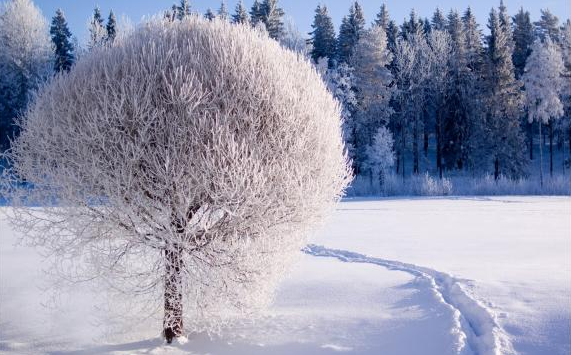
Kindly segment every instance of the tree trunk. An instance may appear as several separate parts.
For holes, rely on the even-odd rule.
[[[441,113],[439,108],[437,111],[436,127],[437,145],[436,149],[437,151],[436,163],[439,174],[440,179],[442,179],[443,175],[442,168],[442,163],[441,142]]]
[[[424,154],[426,158],[428,158],[428,154],[429,140],[429,135],[425,127],[424,134],[424,145],[423,150],[424,148]]]
[[[163,333],[167,343],[171,343],[173,338],[181,336],[183,332],[183,308],[182,271],[183,267],[182,250],[180,246],[175,244],[170,246],[170,249],[164,250],[165,260],[165,270],[164,309]]]
[[[540,148],[539,153],[540,151],[540,186],[543,187],[543,142],[542,127],[542,123],[540,119],[539,124],[539,136],[540,140],[539,144]]]
[[[553,177],[553,140],[554,136],[553,131],[553,122],[552,120],[549,124],[549,140],[550,148],[549,146],[550,152],[550,177]]]
[[[500,175],[500,171],[499,166],[500,168],[499,158],[496,156],[494,163],[494,178],[496,181],[498,180]]]
[[[529,154],[530,160],[533,160],[533,124],[532,122],[528,122],[527,124],[528,132],[529,150]]]
[[[405,138],[405,131],[404,124],[401,133],[401,146],[402,164],[401,168],[402,170],[402,174],[403,182],[405,179],[405,149],[406,145]]]
[[[413,173],[418,175],[419,171],[419,126],[418,128],[419,123],[418,114],[416,114],[415,117],[414,127],[413,138]]]

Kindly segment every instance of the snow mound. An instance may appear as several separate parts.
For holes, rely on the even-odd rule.
[[[446,273],[437,271],[432,269],[402,262],[371,257],[361,254],[343,250],[333,249],[311,244],[302,250],[307,254],[320,257],[334,257],[344,262],[376,264],[391,270],[406,272],[414,276],[427,280],[431,286],[433,292],[438,299],[452,310],[455,320],[451,331],[457,338],[457,353],[465,355],[471,354],[476,355],[511,355],[515,353],[509,337],[499,325],[493,311],[471,296],[462,285],[460,280]]]

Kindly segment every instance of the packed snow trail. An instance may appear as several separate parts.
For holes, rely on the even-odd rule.
[[[325,247],[311,244],[302,250],[309,255],[324,257],[333,257],[345,262],[366,263],[382,266],[390,270],[401,271],[428,280],[437,299],[449,307],[454,315],[454,323],[452,331],[458,338],[458,344],[457,353],[464,355],[511,355],[515,353],[508,336],[498,324],[491,310],[470,296],[463,288],[458,279],[448,274],[424,267],[385,259],[371,257],[361,254],[343,250],[329,249]]]

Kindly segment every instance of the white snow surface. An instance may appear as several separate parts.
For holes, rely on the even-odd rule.
[[[323,229],[313,237],[287,279],[281,283],[272,308],[254,323],[238,323],[225,330],[222,335],[211,338],[204,334],[193,334],[168,347],[158,336],[161,324],[151,319],[129,325],[117,336],[113,323],[95,308],[98,304],[87,285],[79,285],[70,293],[62,294],[54,309],[44,289],[44,264],[37,250],[16,244],[18,237],[4,217],[0,217],[0,354],[273,354],[500,355],[567,355],[571,353],[571,199],[567,197],[481,197],[475,198],[398,199],[386,200],[350,199],[343,201]]]

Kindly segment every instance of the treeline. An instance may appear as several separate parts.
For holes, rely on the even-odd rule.
[[[430,19],[419,17],[414,10],[400,26],[391,19],[386,5],[382,4],[373,24],[367,26],[362,8],[356,0],[344,17],[337,35],[326,6],[320,5],[316,8],[311,37],[311,58],[321,69],[333,93],[343,105],[345,136],[356,175],[378,175],[381,182],[390,169],[403,176],[421,173],[421,161],[425,162],[424,169],[438,172],[440,178],[447,172],[456,171],[518,178],[527,176],[533,155],[533,138],[539,138],[541,151],[543,134],[542,125],[547,125],[551,161],[549,173],[553,174],[553,153],[554,139],[562,149],[567,139],[571,151],[571,24],[568,20],[561,26],[557,17],[547,10],[542,10],[540,20],[532,23],[529,13],[522,8],[511,18],[503,2],[490,12],[487,25],[490,34],[484,36],[470,8],[461,13],[451,9],[446,15],[438,8]],[[429,161],[429,144],[433,139],[436,157],[434,163]]]

